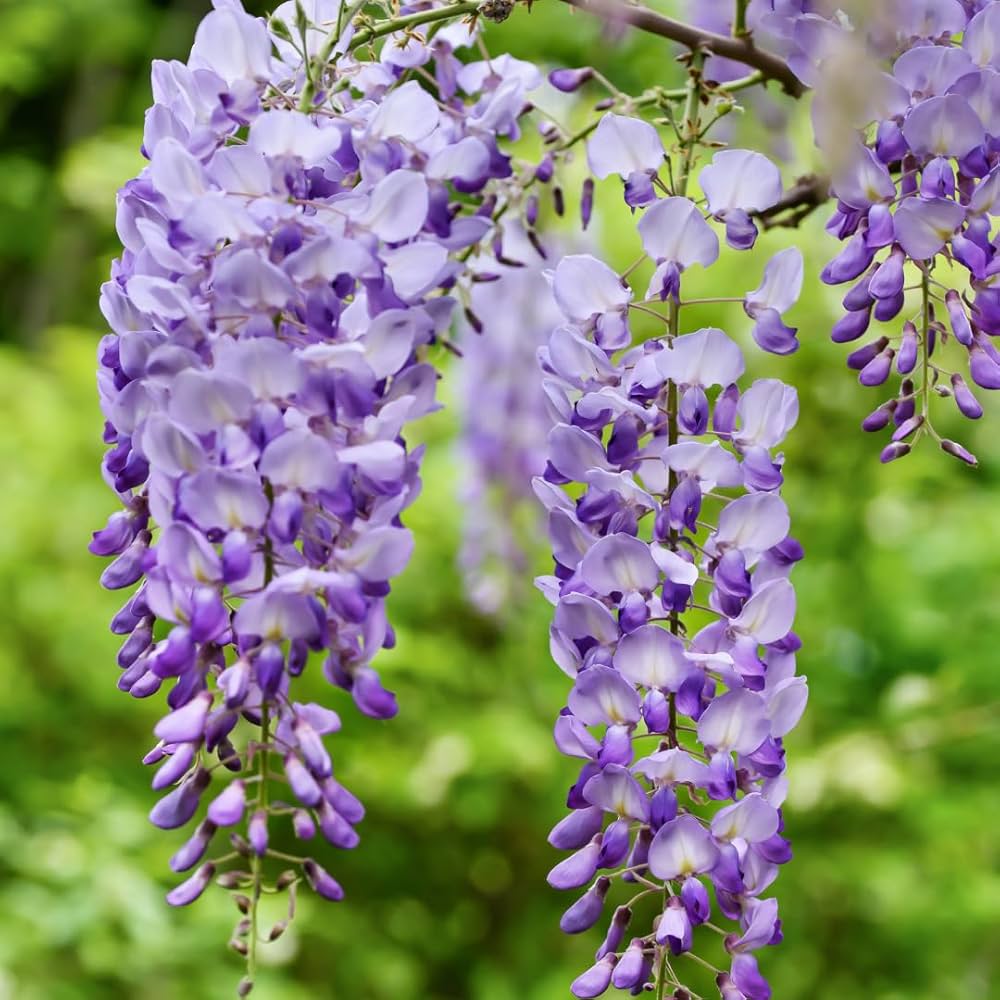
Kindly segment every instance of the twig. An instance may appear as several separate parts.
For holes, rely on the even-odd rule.
[[[677,41],[693,50],[701,50],[738,61],[761,71],[764,76],[779,82],[787,94],[799,98],[808,90],[780,57],[756,47],[748,36],[736,38],[717,34],[678,21],[644,7],[617,0],[563,0],[568,4],[613,22],[625,23],[644,31]]]
[[[798,178],[795,183],[778,202],[766,209],[753,213],[761,222],[764,229],[781,228],[795,228],[810,214],[827,201],[830,197],[830,179],[822,175],[811,174]]]

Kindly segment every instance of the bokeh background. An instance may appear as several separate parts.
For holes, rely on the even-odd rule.
[[[115,503],[99,477],[100,425],[94,389],[94,351],[102,326],[95,295],[115,250],[113,191],[142,165],[137,153],[151,57],[185,57],[203,0],[4,0],[0,8],[0,732],[0,998],[24,1000],[211,1000],[232,995],[241,962],[223,947],[234,917],[221,891],[178,913],[163,904],[168,858],[181,837],[148,826],[149,776],[139,762],[163,701],[135,701],[116,690],[115,642],[105,629],[118,597],[101,592],[85,542]],[[979,426],[952,427],[982,459],[975,472],[925,445],[904,461],[882,468],[858,421],[878,401],[843,369],[843,352],[826,338],[838,297],[812,279],[793,315],[804,346],[793,359],[752,357],[756,372],[789,378],[800,388],[804,416],[787,446],[788,500],[809,558],[795,572],[811,708],[788,744],[792,789],[785,817],[797,854],[778,882],[787,941],[762,957],[778,1000],[979,1000],[1000,997],[1000,435],[996,405]],[[548,605],[528,588],[491,618],[469,606],[455,565],[462,515],[453,412],[427,419],[417,435],[429,443],[425,493],[409,515],[418,550],[390,603],[400,642],[380,663],[404,710],[391,725],[350,718],[338,745],[338,774],[370,804],[359,851],[329,859],[350,900],[336,907],[304,899],[294,928],[268,949],[256,993],[264,1000],[328,997],[356,1000],[557,1000],[590,959],[595,935],[567,940],[556,928],[565,901],[543,879],[556,858],[544,837],[558,817],[573,768],[551,745],[550,728],[568,686],[547,655]],[[597,63],[634,90],[679,76],[668,45],[645,37],[612,46],[588,20],[546,1],[489,33],[491,47],[556,64]],[[762,238],[758,255],[712,268],[717,295],[752,286],[767,254],[788,240],[779,232]],[[769,140],[791,156],[787,176],[814,166],[802,108]],[[808,273],[813,276],[834,247],[817,217],[803,229]],[[598,231],[613,256],[629,259],[629,223],[611,210]],[[738,309],[700,317],[746,337],[748,322]]]

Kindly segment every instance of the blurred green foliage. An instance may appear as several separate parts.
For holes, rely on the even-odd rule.
[[[119,601],[98,588],[99,564],[85,553],[86,537],[114,505],[98,474],[100,424],[93,384],[93,354],[101,328],[95,293],[115,249],[113,191],[141,165],[137,150],[150,56],[183,56],[204,4],[116,0],[9,0],[0,7],[0,363],[0,691],[0,1000],[210,1000],[231,995],[240,964],[223,946],[235,916],[222,892],[178,913],[163,904],[168,858],[180,838],[145,822],[154,797],[140,761],[163,701],[136,702],[115,689],[114,642],[105,625]],[[983,462],[976,473],[929,448],[885,469],[857,423],[876,401],[843,371],[841,352],[825,338],[838,299],[813,280],[794,314],[804,348],[790,360],[753,357],[758,374],[780,374],[800,387],[804,416],[787,449],[789,503],[809,558],[795,573],[800,596],[801,669],[811,677],[811,710],[789,742],[791,790],[785,821],[798,855],[778,882],[787,941],[762,957],[780,1000],[986,1000],[1000,997],[1000,802],[996,762],[1000,753],[1000,505],[1000,412],[960,431]],[[555,854],[544,843],[574,769],[551,746],[550,727],[568,686],[547,656],[547,604],[534,594],[493,622],[466,605],[454,564],[459,532],[453,418],[439,413],[418,430],[429,445],[425,493],[410,514],[418,551],[391,599],[400,643],[381,663],[404,708],[398,720],[385,725],[346,714],[346,733],[335,741],[339,776],[371,806],[359,851],[327,859],[350,897],[339,907],[304,899],[294,929],[267,949],[257,993],[267,1000],[343,997],[358,1000],[553,1000],[590,958],[595,935],[567,940],[556,927],[564,900],[543,882]],[[676,80],[678,71],[664,45],[645,38],[610,48],[594,23],[550,3],[491,32],[493,46],[555,63],[598,62],[626,88]],[[789,238],[769,233],[756,254],[714,267],[702,287],[727,294],[756,282],[764,256]],[[629,224],[612,211],[601,236],[623,263],[634,254]],[[803,231],[810,275],[832,250],[816,219]],[[696,318],[746,335],[748,323],[738,308],[712,307]],[[336,703],[340,695],[312,677],[314,696]]]

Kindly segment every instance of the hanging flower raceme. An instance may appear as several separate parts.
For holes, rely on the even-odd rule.
[[[503,230],[498,256],[509,262],[486,261],[470,293],[470,320],[465,326],[461,342],[462,358],[455,366],[460,398],[460,447],[463,474],[459,489],[463,512],[461,562],[470,601],[485,614],[497,614],[516,594],[528,564],[526,537],[539,527],[530,482],[544,470],[546,458],[545,440],[551,425],[535,359],[538,350],[561,319],[542,269],[547,263],[519,225],[507,225]]]
[[[853,151],[841,158],[832,186],[839,203],[827,229],[847,244],[821,275],[828,284],[853,283],[843,300],[845,312],[831,333],[837,343],[854,343],[876,332],[847,358],[863,386],[882,387],[896,371],[899,389],[863,421],[866,431],[892,430],[891,442],[882,451],[883,462],[904,456],[921,436],[930,434],[945,451],[972,465],[976,460],[961,444],[942,438],[932,424],[931,400],[934,395],[950,398],[960,414],[975,420],[984,412],[966,379],[987,390],[1000,388],[1000,355],[991,341],[1000,331],[994,222],[1000,203],[1000,67],[995,40],[1000,36],[1000,2],[963,6],[956,2],[926,5],[893,25],[891,52],[900,52],[889,71],[873,79],[864,108],[856,114]],[[830,146],[844,135],[839,100],[820,66],[815,118],[819,142]],[[865,38],[869,51],[877,53],[884,38],[877,33]]]
[[[596,997],[608,990],[685,989],[672,958],[693,953],[698,937],[728,918],[736,924],[723,938],[732,963],[715,973],[722,997],[765,1000],[770,993],[754,953],[782,939],[776,899],[764,897],[790,852],[780,815],[785,792],[783,740],[804,710],[808,688],[795,671],[794,592],[787,576],[802,552],[789,533],[789,514],[780,495],[783,458],[776,450],[798,417],[795,390],[771,378],[740,388],[745,364],[740,347],[719,328],[679,332],[680,286],[687,267],[711,265],[719,255],[719,238],[684,190],[651,203],[637,221],[643,247],[657,269],[643,300],[608,265],[593,256],[566,257],[555,269],[552,286],[566,322],[555,330],[541,358],[553,419],[546,473],[535,484],[547,512],[556,571],[537,583],[554,606],[551,653],[573,684],[555,729],[557,747],[582,765],[566,801],[571,812],[551,831],[550,844],[569,854],[549,872],[552,887],[583,892],[563,914],[562,930],[576,934],[609,920],[594,963],[571,986],[575,997]],[[724,151],[700,174],[709,213],[724,222],[729,242],[739,249],[754,242],[753,212],[777,200],[776,170],[743,151]],[[785,250],[769,262],[762,285],[745,299],[762,347],[794,350],[794,332],[779,321],[801,282],[801,256]],[[653,158],[594,132],[589,161],[627,179],[641,162],[662,189]],[[633,303],[647,312],[667,300],[667,336],[632,345],[628,317]],[[615,124],[615,133],[652,146],[642,121]]]
[[[481,214],[484,185],[512,171],[496,140],[516,135],[527,92],[542,76],[516,61],[459,63],[454,50],[473,38],[465,25],[452,25],[424,44],[412,37],[388,39],[379,62],[358,62],[349,52],[352,27],[323,56],[337,60],[334,71],[317,65],[338,7],[320,0],[306,7],[315,24],[292,36],[297,6],[283,3],[268,26],[228,1],[203,20],[187,63],[156,63],[143,147],[149,165],[119,193],[118,226],[125,249],[101,295],[111,333],[101,342],[99,386],[108,446],[103,473],[124,506],[93,539],[92,552],[116,556],[101,578],[113,590],[139,584],[111,625],[125,639],[118,656],[121,689],[145,698],[167,684],[169,712],[155,728],[153,787],[163,793],[150,818],[166,830],[185,826],[206,805],[196,829],[170,862],[174,871],[195,873],[167,896],[174,905],[190,904],[216,876],[249,917],[239,923],[232,946],[254,958],[256,900],[266,883],[285,890],[301,879],[329,900],[342,898],[340,885],[310,856],[289,867],[268,845],[286,823],[302,842],[320,834],[336,848],[355,847],[363,806],[337,779],[325,738],[341,726],[333,709],[296,698],[296,680],[312,658],[364,715],[387,720],[398,708],[372,664],[379,650],[394,643],[384,604],[392,580],[407,563],[413,542],[400,517],[419,492],[420,451],[405,446],[406,424],[434,409],[436,373],[421,355],[449,326],[455,302],[446,292],[467,278],[458,258],[491,232],[490,206]],[[426,66],[439,85],[436,97],[406,76],[411,66]],[[227,835],[233,847],[212,858],[215,833]]]

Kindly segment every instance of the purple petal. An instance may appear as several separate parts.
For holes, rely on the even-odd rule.
[[[706,222],[695,204],[687,198],[671,197],[656,202],[644,213],[637,226],[646,253],[656,261],[671,261],[685,268],[697,263],[706,268],[717,260],[719,253],[719,241],[714,231]]]
[[[649,849],[649,866],[652,873],[662,879],[675,879],[709,871],[715,864],[718,857],[718,849],[711,835],[696,817],[689,815],[682,815],[661,827],[654,837]]]
[[[662,163],[664,155],[662,143],[656,129],[648,123],[639,119],[608,113],[602,119],[587,144],[587,157],[591,172],[598,178],[602,179],[616,173],[624,179],[634,172],[656,171]]]

